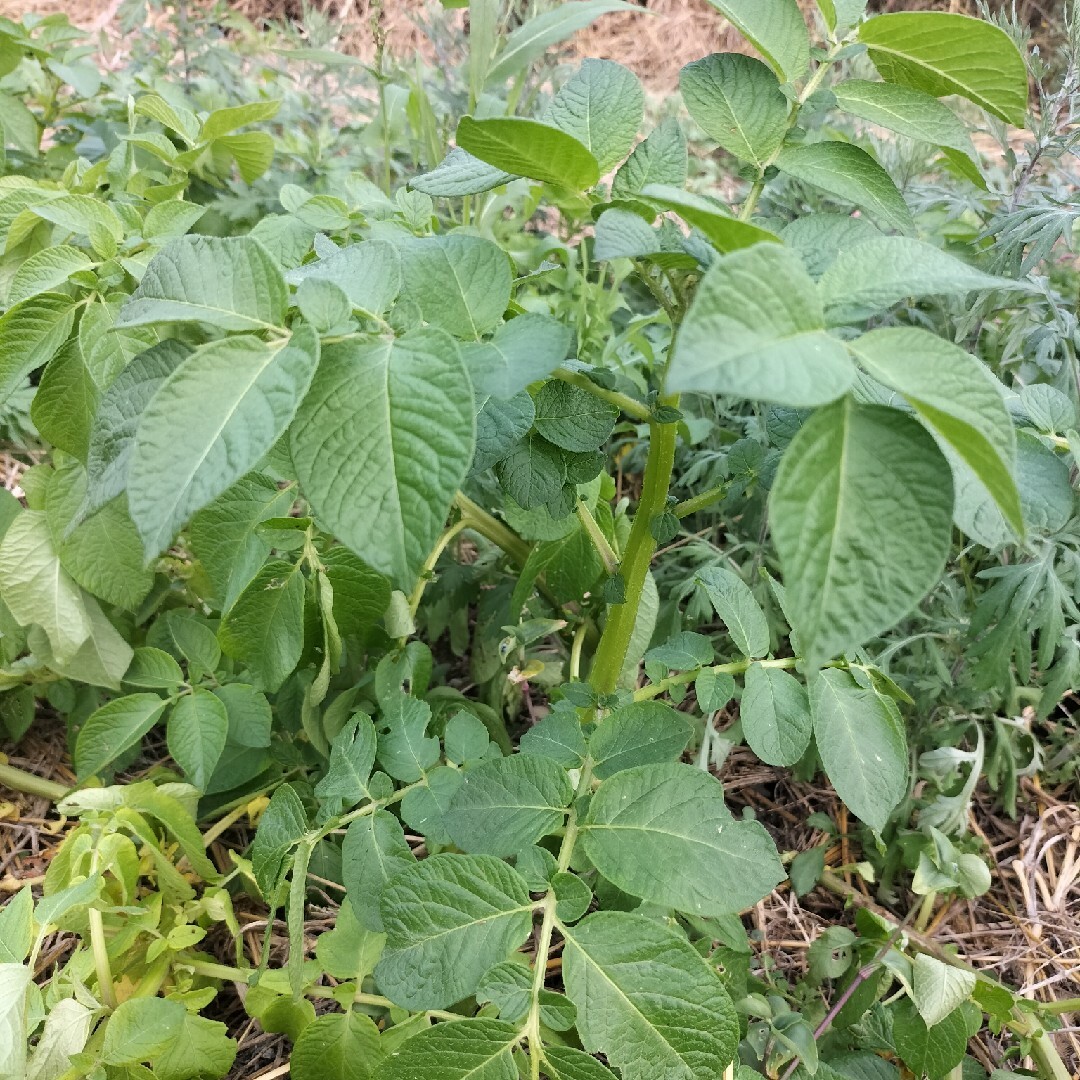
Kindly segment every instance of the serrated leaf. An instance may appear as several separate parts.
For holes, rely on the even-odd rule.
[[[515,755],[490,760],[465,770],[444,820],[454,844],[465,851],[493,855],[510,856],[537,842],[544,836],[556,831],[563,824],[566,809],[573,796],[573,787],[564,769],[546,757]]]
[[[154,726],[163,714],[168,702],[154,693],[141,693],[124,696],[106,703],[89,716],[79,731],[76,741],[74,757],[79,777],[85,778],[99,773],[118,757],[139,742]]]
[[[381,911],[387,937],[386,948],[374,975],[382,991],[397,1004],[408,1009],[443,1009],[473,994],[485,973],[523,943],[531,928],[532,904],[522,877],[494,856],[437,854],[400,871],[382,890]]]
[[[87,493],[76,520],[81,520],[98,510],[125,491],[138,422],[144,410],[163,383],[190,354],[192,349],[178,341],[168,340],[152,347],[134,358],[104,392],[90,431],[87,459]]]
[[[227,331],[254,331],[282,326],[288,302],[287,289],[280,270],[269,254],[256,240],[246,237],[184,236],[171,241],[149,263],[138,287],[121,311],[116,326],[129,327],[153,323],[202,322]]]
[[[772,534],[783,567],[788,606],[807,656],[813,664],[850,650],[895,624],[915,606],[940,577],[950,541],[953,495],[951,471],[932,438],[916,420],[886,407],[859,405],[847,398],[815,413],[796,435],[782,459],[769,499]]]
[[[298,567],[282,561],[273,561],[266,564],[249,583],[222,621],[218,634],[222,651],[245,666],[261,689],[274,693],[299,663],[304,643],[304,579]]]
[[[752,658],[764,657],[769,651],[770,637],[767,619],[749,587],[742,578],[726,567],[713,566],[705,568],[698,573],[696,580],[704,589],[716,613],[724,622],[732,639],[744,656]]]
[[[603,876],[624,891],[656,904],[700,915],[734,914],[764,897],[786,876],[771,839],[759,822],[735,821],[726,806],[721,785],[711,776],[689,765],[673,763],[641,766],[622,771],[603,782],[593,795],[582,829],[586,854]]]
[[[598,182],[600,175],[598,163],[588,148],[571,135],[551,125],[532,120],[510,117],[499,117],[481,120],[466,115],[459,121],[455,137],[457,144],[471,154],[498,169],[574,191],[587,191]]]
[[[229,725],[225,704],[211,692],[201,687],[195,687],[190,694],[181,697],[170,713],[167,728],[167,743],[170,754],[180,767],[192,785],[205,792],[225,746]]]
[[[809,746],[812,730],[809,701],[805,687],[795,678],[783,670],[754,664],[746,671],[744,692],[740,704],[739,713],[746,742],[757,756],[768,764],[779,766],[792,766],[800,760]]]
[[[858,685],[847,672],[828,668],[815,676],[809,688],[815,739],[825,770],[837,792],[852,812],[878,832],[883,829],[892,810],[908,792],[908,761],[907,744],[899,711],[891,700]]]
[[[621,706],[604,718],[589,739],[589,754],[594,762],[594,774],[601,779],[605,779],[625,769],[677,760],[690,742],[692,727],[687,718],[662,702],[644,701]]]
[[[147,559],[166,549],[181,526],[257,464],[288,428],[313,378],[320,353],[318,339],[309,327],[300,327],[288,340],[268,344],[252,336],[237,336],[204,345],[187,358],[157,390],[138,422],[128,481],[129,511],[142,537]]]
[[[875,330],[852,343],[851,349],[862,366],[877,380],[902,394],[929,429],[965,462],[991,496],[1018,537],[1025,533],[1020,497],[1012,472],[1016,454],[1015,428],[1005,406],[1002,385],[981,361],[956,345],[919,328],[894,327]]]
[[[642,120],[644,111],[644,94],[640,81],[626,67],[608,60],[585,59],[576,73],[561,87],[552,100],[544,117],[545,122],[553,125],[573,137],[590,151],[598,164],[600,175],[605,174],[630,152]]]
[[[691,116],[707,135],[735,157],[763,169],[780,146],[788,131],[790,104],[781,90],[775,74],[762,62],[744,55],[715,53],[684,67],[680,73],[679,84],[684,101]]]
[[[572,347],[573,331],[547,314],[526,312],[498,327],[490,341],[469,345],[462,351],[478,399],[491,395],[503,402],[512,399],[532,383],[548,376],[565,360]]]
[[[603,1054],[625,1080],[714,1080],[734,1058],[739,1039],[739,1023],[733,1005],[716,972],[707,965],[682,934],[642,915],[599,911],[571,928],[565,928],[564,975],[568,995],[578,1009],[578,1030],[586,1051]]]
[[[342,845],[342,874],[349,901],[360,923],[373,931],[382,932],[384,928],[380,907],[380,901],[386,882],[413,863],[415,859],[405,839],[401,825],[394,816],[383,810],[377,810],[372,813],[355,819],[349,826]]]
[[[350,342],[329,346],[291,431],[292,458],[302,486],[320,522],[375,569],[387,575],[402,590],[409,590],[443,527],[451,501],[472,461],[474,434],[473,392],[457,346],[445,333],[425,328],[391,342]]]
[[[882,77],[891,82],[921,90],[936,97],[960,94],[1010,124],[1023,126],[1028,97],[1028,80],[1024,60],[1007,32],[989,22],[959,14],[939,12],[902,12],[875,17],[860,26],[859,38]]]
[[[851,384],[855,371],[842,343],[826,332],[823,309],[814,284],[795,254],[777,245],[764,244],[718,258],[702,280],[681,328],[667,377],[667,390],[699,390],[801,406],[823,404],[840,396]]]

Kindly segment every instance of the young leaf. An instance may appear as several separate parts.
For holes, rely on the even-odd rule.
[[[476,340],[496,327],[509,305],[512,285],[511,266],[505,252],[492,242],[482,237],[459,233],[411,239],[401,246],[403,273],[402,296],[416,304],[425,322],[445,330],[459,338]]]
[[[640,81],[626,67],[608,60],[585,59],[575,74],[556,93],[544,117],[545,123],[552,124],[584,145],[595,158],[602,176],[626,157],[634,143],[644,114],[644,94]]]
[[[811,737],[812,725],[808,695],[802,684],[787,672],[754,664],[746,671],[744,692],[740,704],[739,713],[746,742],[760,759],[773,766],[793,766],[805,755]]]
[[[392,341],[363,342],[356,339],[329,347],[291,431],[293,460],[304,491],[321,522],[370,565],[390,577],[399,588],[409,590],[444,525],[450,503],[472,461],[474,433],[474,398],[458,347],[444,332],[424,328]]]
[[[826,333],[823,309],[814,283],[795,254],[777,245],[761,244],[716,260],[701,282],[682,325],[667,376],[667,390],[698,390],[801,406],[824,404],[844,394],[854,378],[854,368],[841,342]]]
[[[760,658],[769,652],[770,638],[768,624],[765,614],[742,578],[726,567],[714,566],[701,570],[695,579],[704,589],[716,613],[724,622],[732,639],[745,657]]]
[[[228,331],[255,331],[282,326],[288,300],[287,289],[280,270],[267,251],[256,241],[248,237],[184,236],[170,242],[150,262],[138,287],[121,311],[116,326],[129,327],[151,323],[200,322]]]
[[[276,559],[266,564],[249,584],[222,621],[218,635],[222,651],[245,666],[261,689],[274,693],[299,663],[304,644],[304,579],[298,567]]]
[[[290,1075],[296,1080],[368,1080],[372,1078],[386,1054],[379,1042],[380,1033],[371,1018],[351,1008],[348,1012],[323,1015],[307,1026],[296,1041],[290,1061]]]
[[[458,145],[476,157],[501,170],[575,191],[587,191],[599,181],[600,171],[596,158],[577,138],[545,123],[512,117],[503,117],[481,120],[466,115],[459,122],[455,138]]]
[[[678,759],[688,744],[692,733],[692,726],[687,718],[662,702],[644,701],[622,706],[616,709],[599,724],[589,740],[589,753],[595,762],[594,773],[599,779],[605,779],[623,770],[643,765],[667,763]]]
[[[885,406],[862,406],[847,398],[815,413],[793,439],[780,464],[770,497],[770,518],[774,541],[783,567],[788,606],[808,658],[814,663],[839,655],[887,629],[910,611],[941,576],[950,539],[953,498],[951,470],[932,438],[917,421]]]
[[[498,327],[490,341],[465,346],[463,353],[478,399],[490,395],[504,401],[512,399],[531,384],[551,374],[566,358],[572,348],[573,334],[571,328],[544,314],[526,312]]]
[[[520,754],[491,760],[464,771],[461,782],[450,804],[444,823],[455,845],[464,851],[501,856],[513,855],[560,828],[573,795],[573,786],[563,768],[546,758]]]
[[[772,840],[759,822],[735,821],[725,804],[721,785],[711,776],[689,765],[671,763],[641,766],[619,772],[603,782],[594,794],[582,830],[586,854],[602,875],[624,891],[659,905],[699,915],[719,915],[737,912],[763,898],[786,876]]]
[[[382,892],[388,880],[414,863],[415,858],[404,836],[402,826],[394,816],[384,810],[377,810],[373,813],[357,818],[349,826],[342,844],[342,874],[349,901],[359,922],[371,930],[382,933],[384,927],[380,906]]]
[[[193,351],[181,342],[170,339],[152,347],[134,358],[104,392],[90,431],[87,459],[87,493],[73,524],[77,524],[125,491],[138,423],[145,409],[163,383]]]
[[[139,693],[118,698],[103,705],[88,718],[78,733],[74,754],[77,771],[81,779],[97,774],[114,760],[141,740],[159,720],[169,702],[153,693]]]
[[[278,888],[284,878],[291,849],[304,835],[307,829],[307,816],[302,803],[292,786],[286,783],[277,788],[261,818],[250,852],[252,871],[261,892],[268,903],[275,904]]]
[[[908,235],[914,231],[914,222],[903,196],[887,172],[867,152],[852,144],[836,141],[825,141],[786,147],[780,153],[775,163],[781,171],[863,209],[877,223]]]
[[[135,997],[122,1002],[108,1019],[101,1051],[101,1059],[109,1065],[132,1065],[148,1061],[165,1052],[182,1033],[186,1009],[181,1002],[172,999],[153,997]]]
[[[381,912],[387,936],[386,948],[374,975],[381,990],[397,1004],[408,1009],[443,1009],[473,994],[485,973],[523,943],[531,928],[532,904],[523,878],[506,864],[492,856],[436,854],[401,871],[382,889]]]
[[[939,295],[960,297],[974,291],[1005,290],[1028,291],[1031,287],[1025,282],[991,276],[925,242],[906,237],[874,236],[840,251],[819,282],[823,302],[831,322],[860,322],[909,297],[918,298]]]
[[[131,515],[143,538],[147,559],[165,549],[183,524],[257,464],[285,432],[312,380],[319,357],[319,341],[310,327],[301,327],[287,340],[268,344],[253,336],[237,336],[210,343],[199,348],[160,386],[139,420],[130,467],[128,498]]]
[[[784,82],[791,82],[805,73],[809,65],[810,40],[807,28],[796,0],[776,0],[768,4],[762,4],[757,0],[709,0],[764,57]]]
[[[167,743],[170,754],[183,770],[191,784],[202,791],[206,790],[210,779],[225,747],[229,724],[225,704],[211,692],[201,687],[195,687],[190,694],[181,697],[170,713],[167,728]]]
[[[744,55],[716,53],[687,65],[680,72],[679,85],[684,101],[691,116],[707,135],[739,160],[750,163],[762,171],[783,142],[789,127],[789,102],[781,90],[775,74],[762,62]]]
[[[878,381],[903,394],[925,424],[965,462],[992,497],[1012,529],[1021,538],[1025,530],[1020,498],[1012,473],[1016,452],[1015,428],[1005,406],[1002,386],[982,362],[953,343],[919,328],[894,327],[876,330],[859,338],[850,348],[862,366]]]
[[[382,1065],[374,1075],[374,1080],[518,1080],[519,1074],[512,1052],[520,1037],[519,1025],[488,1018],[472,1018],[438,1025],[421,1031],[406,1040]]]
[[[837,792],[852,812],[879,833],[885,826],[890,812],[908,792],[908,753],[903,724],[895,703],[872,690],[860,687],[848,672],[828,668],[814,677],[810,687],[810,699],[815,739],[825,770]]]
[[[961,95],[1008,123],[1023,127],[1028,96],[1028,80],[1024,60],[1007,32],[989,22],[959,14],[936,12],[901,12],[876,17],[861,25],[858,39],[867,46],[871,60],[886,81],[921,90],[933,96]]]
[[[568,996],[577,1008],[579,1033],[583,1044],[590,1053],[602,1053],[625,1080],[715,1080],[734,1058],[739,1040],[739,1022],[730,999],[714,969],[699,956],[684,935],[644,916],[618,912],[597,912],[571,928],[565,927],[564,977]]]
[[[613,200],[628,199],[640,193],[649,185],[660,185],[682,189],[687,178],[688,158],[686,138],[677,119],[670,117],[663,120],[643,142],[639,143],[625,163],[620,167],[612,183],[611,196]]]

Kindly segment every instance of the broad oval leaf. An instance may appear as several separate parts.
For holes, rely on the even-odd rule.
[[[295,1080],[370,1080],[385,1057],[385,1052],[380,1045],[380,1031],[369,1016],[350,1008],[347,1012],[322,1015],[304,1028],[295,1042],[290,1061],[290,1076]]]
[[[576,73],[556,93],[544,117],[545,121],[578,140],[595,158],[602,176],[627,156],[633,145],[644,114],[644,94],[640,81],[627,67],[609,60],[585,59]]]
[[[225,747],[229,726],[228,716],[225,705],[214,693],[201,687],[195,687],[190,694],[183,696],[172,709],[167,726],[167,743],[170,754],[180,767],[192,785],[202,791],[207,789],[210,779]]]
[[[184,1025],[185,1009],[181,1002],[161,997],[134,997],[122,1002],[108,1019],[100,1052],[102,1060],[111,1065],[131,1065],[145,1062],[162,1054],[180,1034]]]
[[[70,333],[76,308],[74,298],[61,293],[45,292],[30,297],[11,307],[0,318],[0,405],[4,404],[32,372],[48,362],[60,348]]]
[[[770,0],[766,4],[759,0],[708,0],[711,4],[727,17],[743,36],[747,38],[786,82],[793,81],[805,73],[809,65],[810,53],[809,34],[801,11],[796,0]]]
[[[814,677],[809,688],[815,740],[825,771],[840,797],[852,812],[878,833],[886,826],[890,813],[908,792],[908,753],[902,718],[894,702],[871,689],[861,687],[848,672],[836,669],[825,669]]]
[[[685,66],[680,73],[679,86],[689,114],[709,137],[734,156],[763,170],[779,148],[788,131],[790,104],[781,89],[776,76],[767,65],[751,57],[729,53],[715,53]]]
[[[288,303],[287,287],[278,266],[258,241],[247,237],[184,236],[171,241],[149,263],[138,287],[123,308],[116,325],[126,327],[155,323],[201,322],[229,331],[255,331],[282,325]]]
[[[1006,31],[986,21],[959,14],[939,12],[901,12],[877,16],[861,25],[858,39],[866,45],[871,59],[885,80],[920,90],[937,97],[958,93],[1010,124],[1023,126],[1028,97],[1028,76],[1023,58]]]
[[[764,897],[786,876],[772,840],[759,822],[736,821],[725,805],[722,786],[710,775],[689,765],[671,763],[641,766],[619,772],[603,782],[594,794],[582,830],[586,854],[602,875],[624,891],[653,903],[698,915],[718,915],[738,912]]]
[[[734,1058],[739,1040],[739,1022],[730,998],[714,969],[694,950],[684,935],[641,915],[617,912],[597,912],[572,927],[561,927],[565,940],[563,972],[568,996],[577,1008],[578,1030],[584,1047],[592,1053],[602,1053],[626,1080],[716,1080]]]
[[[349,826],[342,844],[342,874],[349,901],[358,921],[372,931],[383,932],[384,926],[380,906],[381,897],[387,881],[416,861],[397,818],[383,809],[355,819]]]
[[[663,209],[672,211],[703,233],[719,252],[728,252],[762,243],[779,243],[779,238],[764,228],[741,220],[732,215],[728,209],[718,203],[700,195],[662,184],[651,183],[642,188],[641,195]]]
[[[744,735],[749,746],[762,761],[775,766],[792,766],[802,758],[810,743],[812,723],[807,692],[802,684],[785,670],[753,664],[746,672],[744,692],[740,702],[739,714]]]
[[[611,194],[613,200],[631,198],[652,184],[668,186],[680,190],[687,180],[688,156],[686,137],[677,119],[670,117],[662,121],[634,150],[613,179]]]
[[[752,591],[742,578],[726,567],[712,566],[701,570],[695,579],[704,589],[716,613],[724,622],[732,639],[745,657],[758,658],[765,656],[769,652],[770,638],[768,623],[764,612],[754,597]]]
[[[375,1074],[375,1080],[518,1080],[520,1074],[512,1052],[520,1037],[520,1026],[491,1018],[479,1017],[440,1024],[421,1031],[405,1040],[385,1061]]]
[[[324,257],[302,265],[286,275],[290,284],[299,285],[308,280],[327,281],[340,287],[353,307],[373,315],[380,315],[393,303],[402,287],[401,257],[394,245],[384,240],[371,239],[333,251]]]
[[[7,305],[11,307],[32,296],[55,289],[66,282],[72,274],[92,266],[91,259],[80,249],[66,245],[55,245],[38,251],[21,263],[12,278],[7,297]]]
[[[692,726],[685,716],[662,702],[644,701],[630,703],[616,709],[603,719],[589,739],[589,754],[594,762],[594,775],[604,780],[625,769],[650,764],[659,764],[677,760],[686,748],[692,735]],[[531,730],[538,733],[539,727]]]
[[[164,550],[184,523],[258,463],[287,429],[312,380],[319,357],[319,340],[309,327],[300,327],[289,339],[268,344],[253,336],[231,337],[202,346],[175,370],[154,394],[138,422],[128,481],[128,499],[131,515],[143,539],[147,559]]]
[[[513,855],[560,828],[573,795],[573,787],[565,770],[548,758],[518,754],[494,759],[465,770],[443,821],[455,845],[464,851],[501,856]]]
[[[476,157],[501,170],[576,191],[587,191],[599,181],[600,169],[596,159],[585,145],[573,136],[551,125],[521,118],[503,117],[481,120],[466,115],[459,122],[455,138],[458,145]]]
[[[777,167],[787,174],[861,208],[880,225],[908,234],[914,232],[914,222],[903,196],[885,169],[866,152],[852,144],[835,140],[785,147],[776,158]]]
[[[951,469],[932,438],[916,420],[890,408],[860,405],[847,398],[816,412],[794,437],[780,464],[770,497],[770,517],[773,537],[782,565],[789,610],[810,662],[815,664],[858,646],[907,615],[938,580],[943,569],[951,534],[953,491]]]
[[[567,358],[573,343],[573,330],[545,313],[525,312],[499,326],[490,341],[464,346],[463,353],[478,399],[490,395],[502,401],[513,399],[531,384],[549,375]]]
[[[381,914],[387,936],[386,947],[375,974],[379,987],[395,1004],[414,1010],[446,1008],[474,993],[483,975],[523,943],[532,928],[532,905],[524,879],[507,864],[492,856],[436,854],[401,871],[382,889]]]
[[[444,333],[425,328],[393,341],[349,341],[327,347],[323,360],[291,431],[292,458],[303,489],[320,521],[371,566],[390,577],[400,589],[409,590],[443,527],[452,500],[472,461],[475,423],[472,387],[456,343]]]
[[[966,463],[993,499],[1018,537],[1024,535],[1024,522],[1019,493],[1013,475],[1016,450],[1015,430],[1005,405],[1003,387],[983,363],[964,349],[915,326],[874,330],[851,343],[851,351],[871,376],[903,395],[930,430]]]
[[[777,245],[763,244],[718,258],[702,280],[682,325],[667,375],[667,390],[696,390],[800,406],[824,404],[842,395],[852,383],[855,370],[842,343],[826,332],[824,315],[816,287],[797,255]]]
[[[518,177],[488,164],[459,147],[453,147],[442,161],[430,171],[414,178],[409,183],[410,188],[423,192],[433,197],[455,197],[482,193],[510,182]]]
[[[77,735],[74,758],[80,779],[99,773],[126,751],[137,744],[159,720],[168,704],[166,700],[153,693],[139,693],[118,698],[103,705],[88,717]]]
[[[274,905],[277,901],[277,891],[286,873],[288,856],[292,848],[305,834],[307,827],[307,816],[299,797],[291,785],[285,782],[274,792],[266,809],[263,813],[249,855],[255,880],[267,902]]]

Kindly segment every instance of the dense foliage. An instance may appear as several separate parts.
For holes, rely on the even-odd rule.
[[[1080,540],[1073,482],[1080,451],[1075,272],[1056,261],[1078,217],[1053,169],[1075,142],[1078,45],[1055,73],[1008,22],[912,11],[865,18],[862,0],[823,0],[810,28],[794,0],[711,0],[757,53],[708,55],[682,70],[682,113],[654,106],[626,67],[591,59],[569,74],[550,61],[556,46],[620,0],[570,0],[506,29],[501,0],[472,0],[461,66],[397,69],[382,49],[370,73],[316,41],[215,39],[219,25],[182,23],[183,76],[167,75],[153,50],[107,76],[64,17],[0,23],[0,117],[8,168],[0,183],[0,396],[8,445],[29,466],[0,504],[0,718],[15,741],[46,711],[65,718],[80,785],[58,807],[76,819],[36,898],[27,887],[0,910],[0,1077],[188,1080],[228,1073],[236,1043],[209,1010],[224,983],[239,987],[247,1014],[293,1040],[292,1076],[362,1080],[694,1080],[730,1076],[985,1076],[965,1044],[987,1023],[1047,1077],[1067,1077],[1036,1004],[919,941],[938,896],[985,893],[988,855],[968,827],[970,799],[984,777],[1009,809],[1024,771],[1074,769],[1075,731],[1054,712],[1080,678]],[[795,892],[843,884],[824,864],[828,839],[848,828],[862,844],[856,872],[888,903],[910,890],[917,907],[893,924],[868,909],[812,946],[807,980],[792,985],[754,967],[741,913],[788,879]],[[852,816],[819,822],[825,846],[781,853],[763,823],[729,809],[716,770],[741,741],[763,762],[832,786]],[[234,911],[238,895],[262,898],[288,929],[288,962],[272,963],[273,917],[252,967]],[[305,910],[316,885],[342,899],[334,928],[305,938]],[[215,864],[211,842],[244,819],[259,821],[251,847]],[[44,943],[57,927],[80,944],[36,983]],[[1008,147],[1009,127],[1033,127],[1027,150],[986,160],[987,135]]]

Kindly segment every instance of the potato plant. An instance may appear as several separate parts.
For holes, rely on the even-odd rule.
[[[861,915],[857,933],[835,927],[810,957],[832,1007],[797,1001],[752,974],[740,916],[788,878],[801,892],[825,876],[823,852],[781,852],[762,822],[732,812],[714,772],[715,716],[738,702],[737,736],[766,764],[826,778],[894,877],[899,851],[931,908],[938,893],[977,896],[990,885],[985,863],[941,800],[902,838],[913,812],[914,764],[907,712],[916,702],[882,656],[908,646],[897,629],[939,601],[957,536],[992,553],[1020,553],[991,570],[976,648],[993,655],[991,686],[1006,695],[1045,675],[1047,709],[1076,680],[1069,519],[1076,387],[1018,383],[982,356],[959,312],[989,322],[1047,297],[1032,268],[987,257],[987,237],[940,244],[866,141],[863,125],[931,148],[957,184],[991,198],[970,122],[1025,126],[1029,67],[1002,26],[959,15],[903,12],[866,18],[860,0],[824,0],[811,29],[794,0],[713,0],[755,55],[710,54],[682,70],[680,90],[694,132],[745,187],[734,204],[693,183],[686,123],[664,117],[643,135],[645,95],[636,76],[613,61],[587,60],[550,94],[522,94],[531,64],[617,0],[571,0],[500,36],[496,0],[470,3],[470,54],[460,93],[405,92],[422,168],[393,146],[391,79],[380,71],[382,161],[370,179],[306,185],[302,171],[275,172],[276,96],[210,106],[178,88],[139,89],[124,99],[96,85],[86,52],[63,20],[2,24],[0,121],[15,169],[0,181],[0,398],[10,406],[32,385],[28,419],[50,451],[0,504],[3,721],[17,738],[43,700],[68,719],[79,786],[59,808],[79,820],[44,879],[44,898],[18,893],[0,913],[0,1075],[182,1080],[225,1075],[236,1047],[223,1025],[202,1015],[221,987],[242,986],[245,1009],[292,1040],[296,1080],[703,1080],[721,1076],[968,1076],[967,1039],[988,1021],[1009,1030],[1048,1078],[1066,1076],[1044,1018],[999,983],[910,944],[904,926]],[[682,600],[661,593],[667,547],[700,517],[742,499],[761,516],[756,553],[693,565]],[[279,911],[290,936],[287,963],[251,966],[233,912],[238,895]],[[214,193],[276,181],[273,209],[241,229],[210,209]],[[729,440],[723,476],[708,471],[699,433],[721,409],[764,439]],[[304,936],[312,879],[342,889],[335,926],[312,942]],[[42,990],[31,978],[50,927],[81,943]],[[251,849],[211,862],[205,848],[245,815],[259,814]],[[1001,639],[1000,612],[1041,601],[1035,659],[1030,621]],[[172,761],[140,782],[112,783],[148,746]],[[757,488],[733,475],[733,443],[752,456]],[[935,759],[942,793],[968,758]],[[213,928],[234,938],[233,961],[208,949]],[[640,485],[623,485],[623,463],[636,461]]]

